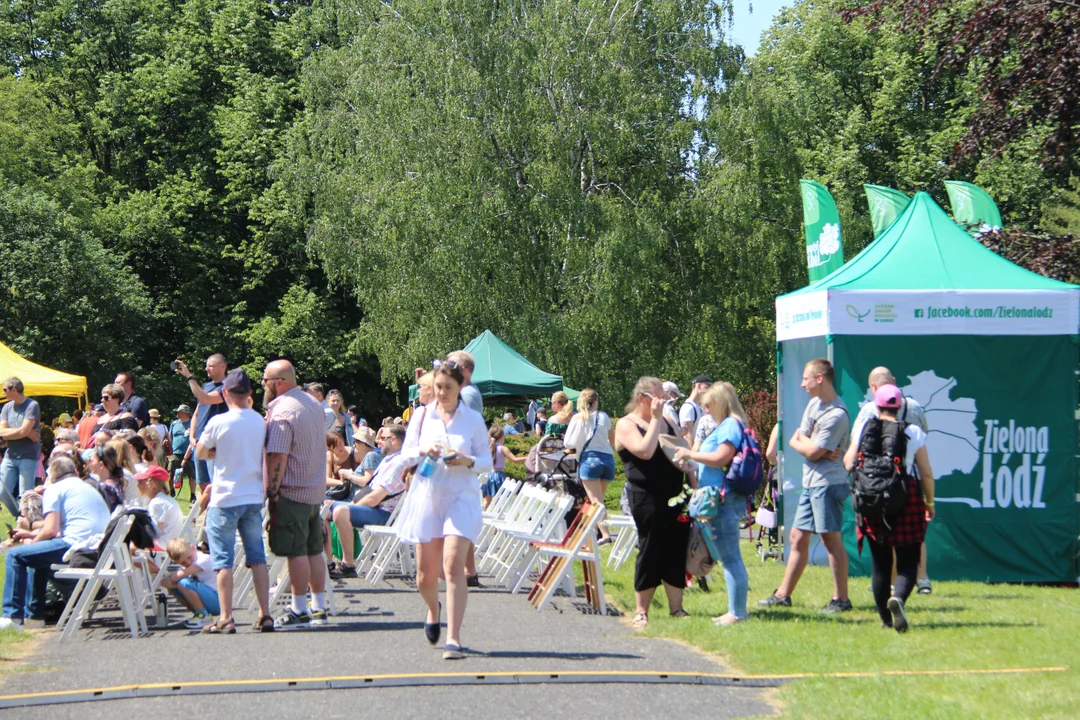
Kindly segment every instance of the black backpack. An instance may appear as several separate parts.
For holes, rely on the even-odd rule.
[[[862,518],[881,520],[888,526],[899,516],[905,504],[908,491],[908,483],[913,481],[906,471],[905,464],[907,437],[905,431],[908,424],[902,421],[884,422],[877,417],[868,419],[861,437],[853,475],[852,491],[854,512]]]

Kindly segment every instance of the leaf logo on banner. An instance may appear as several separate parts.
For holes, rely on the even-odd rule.
[[[839,225],[834,223],[826,223],[819,237],[819,253],[821,256],[832,255],[840,250],[840,232]]]
[[[857,321],[861,323],[866,316],[870,314],[870,310],[865,311],[867,312],[860,313],[858,309],[852,305],[848,304],[846,307],[846,311],[850,317],[857,319]]]

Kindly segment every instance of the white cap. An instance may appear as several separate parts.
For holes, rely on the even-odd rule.
[[[678,387],[673,381],[667,381],[663,383],[662,387],[664,391],[670,394],[674,394],[681,398],[686,396],[680,391]]]

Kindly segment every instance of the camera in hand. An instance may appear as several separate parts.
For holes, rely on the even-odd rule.
[[[171,371],[175,373],[179,371],[179,363],[175,360],[171,362],[170,363],[170,367]]]

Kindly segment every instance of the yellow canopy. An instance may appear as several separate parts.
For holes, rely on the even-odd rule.
[[[85,377],[65,373],[36,364],[20,356],[4,344],[0,342],[0,380],[18,376],[25,386],[25,394],[30,397],[45,396],[70,397],[84,400],[87,393],[87,381]],[[0,400],[6,399],[0,389]]]

